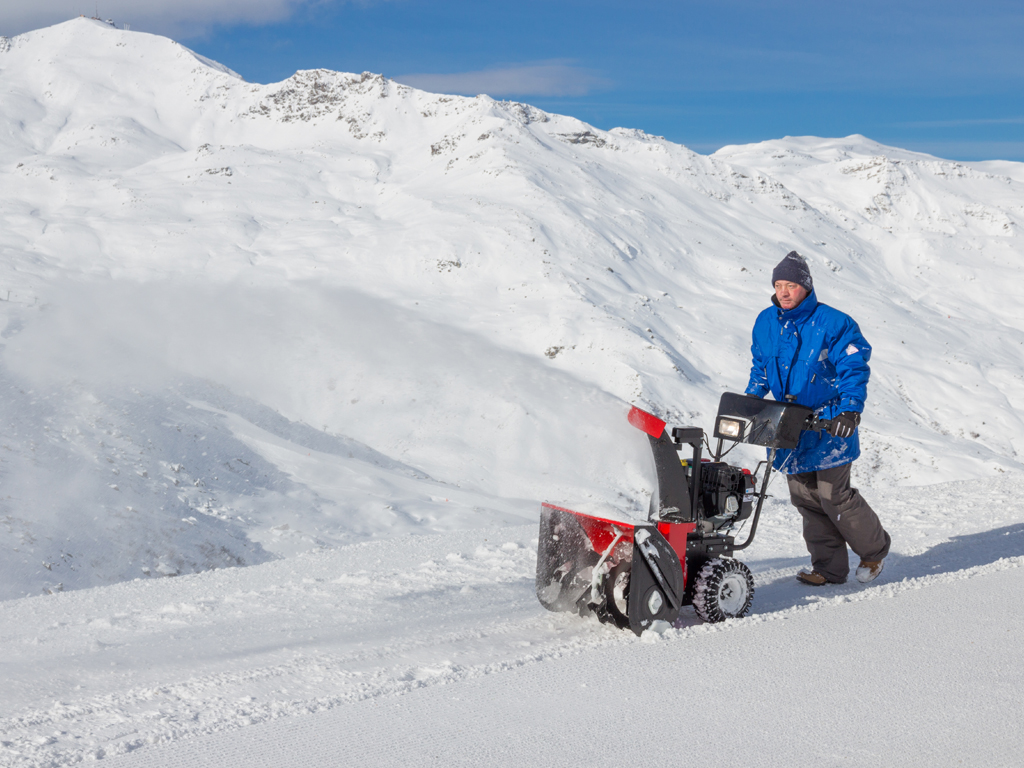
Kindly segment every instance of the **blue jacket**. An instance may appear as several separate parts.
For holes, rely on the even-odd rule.
[[[788,394],[797,403],[814,409],[819,418],[832,418],[844,411],[862,412],[866,396],[871,348],[854,320],[844,313],[819,302],[813,290],[796,308],[786,311],[775,303],[757,316],[752,335],[752,367],[746,393],[763,397],[770,392],[776,401],[785,401]],[[849,463],[859,457],[859,430],[847,439],[823,433],[804,432],[796,449],[777,451],[774,467],[790,474],[828,469]]]

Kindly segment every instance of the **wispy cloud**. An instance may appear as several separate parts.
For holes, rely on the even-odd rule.
[[[512,65],[483,70],[448,74],[424,73],[401,75],[394,78],[399,82],[430,92],[470,95],[486,94],[492,96],[529,96],[572,97],[581,96],[610,85],[610,81],[600,76],[591,70],[577,66],[565,60],[545,61]]]
[[[1024,116],[1015,116],[1017,117],[993,118],[917,121],[897,123],[896,125],[900,127],[949,127],[999,125],[1007,125],[1024,124]]]
[[[0,35],[12,35],[62,22],[79,15],[92,16],[98,13],[101,18],[114,20],[119,26],[125,23],[138,30],[185,37],[199,35],[216,25],[229,24],[247,24],[258,25],[282,21],[304,7],[343,2],[347,0],[176,0],[172,3],[165,0],[30,0],[0,0]],[[361,5],[369,0],[355,0]]]

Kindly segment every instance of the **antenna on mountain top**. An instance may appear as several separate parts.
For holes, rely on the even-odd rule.
[[[100,17],[98,10],[98,1],[95,6],[95,14],[92,18],[92,20],[102,21],[112,27],[116,29],[116,25],[113,19],[104,19]]]

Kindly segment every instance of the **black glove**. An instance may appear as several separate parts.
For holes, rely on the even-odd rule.
[[[828,430],[831,435],[836,437],[847,438],[853,435],[860,422],[860,413],[849,411],[845,411],[838,416],[832,419],[829,425]]]

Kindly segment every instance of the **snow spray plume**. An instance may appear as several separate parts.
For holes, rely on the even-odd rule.
[[[475,333],[437,322],[410,308],[350,290],[301,285],[275,290],[230,285],[197,287],[176,283],[67,285],[50,293],[44,310],[24,316],[25,329],[10,340],[3,356],[11,370],[37,383],[77,383],[96,394],[134,390],[157,393],[188,379],[202,379],[274,409],[286,418],[361,441],[440,480],[510,498],[600,503],[643,509],[651,486],[645,437],[626,423],[627,403],[553,366],[541,355],[532,356],[504,348]]]

